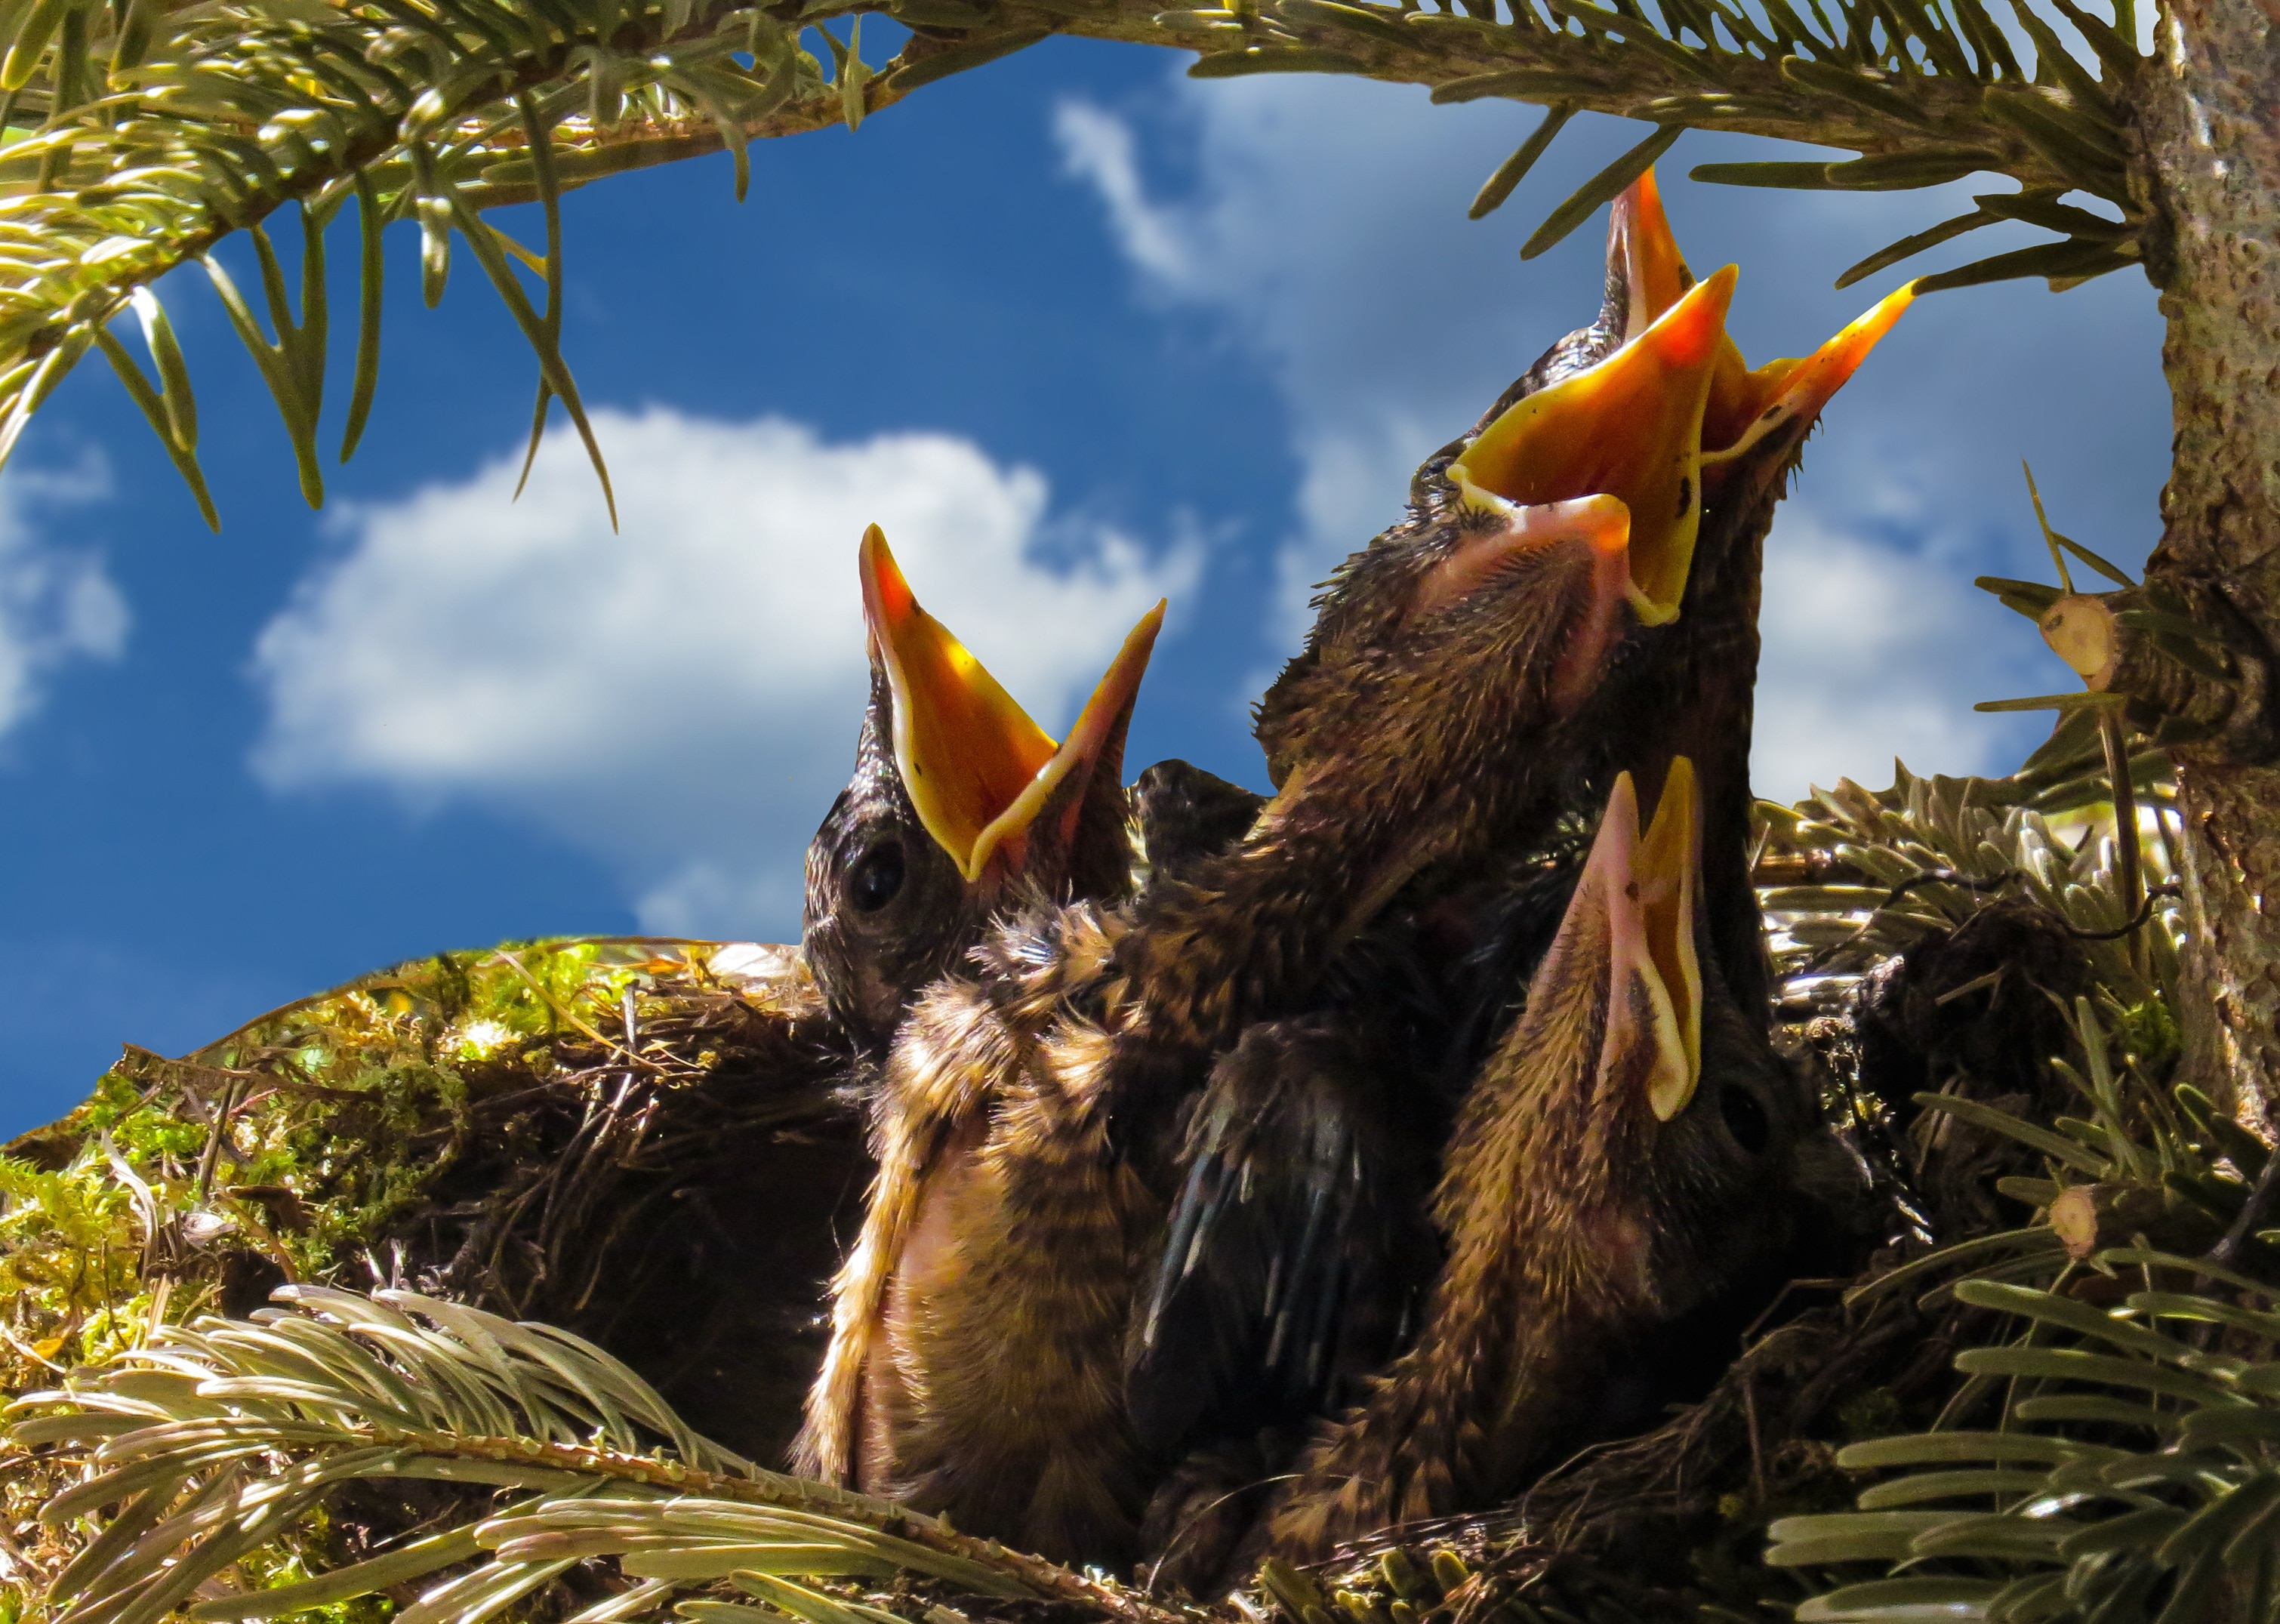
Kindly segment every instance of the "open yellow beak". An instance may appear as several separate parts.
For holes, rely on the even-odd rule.
[[[1475,438],[1450,470],[1467,504],[1503,512],[1597,495],[1615,497],[1629,509],[1629,601],[1641,624],[1660,626],[1677,617],[1700,520],[1699,483],[1704,412],[1737,272],[1729,266],[1683,293],[1650,325],[1598,364],[1519,400]]]
[[[877,526],[867,528],[859,553],[863,599],[871,644],[889,679],[894,709],[892,740],[897,766],[920,823],[957,864],[969,885],[992,872],[1019,872],[1037,819],[1050,804],[1074,826],[1082,797],[1056,797],[1073,774],[1093,772],[1112,745],[1120,752],[1123,729],[1163,616],[1162,602],[1141,619],[1083,710],[1066,743],[1056,745],[952,634],[919,605]]]
[[[1808,357],[1780,358],[1752,370],[1730,339],[1722,336],[1701,431],[1702,466],[1715,484],[1718,469],[1741,460],[1759,443],[1786,425],[1814,419],[1914,300],[1913,281],[1889,296]],[[1611,211],[1609,261],[1623,266],[1629,297],[1628,333],[1638,333],[1675,304],[1693,283],[1669,227],[1651,169],[1619,196]]]
[[[1691,759],[1678,756],[1670,764],[1653,818],[1643,833],[1638,827],[1636,792],[1628,772],[1618,776],[1571,909],[1594,907],[1605,910],[1610,963],[1610,1008],[1600,1058],[1601,1073],[1638,1064],[1629,1057],[1645,1056],[1646,1100],[1657,1120],[1667,1121],[1685,1107],[1698,1085],[1701,1068],[1701,974],[1694,942],[1694,912],[1698,868],[1698,796]]]

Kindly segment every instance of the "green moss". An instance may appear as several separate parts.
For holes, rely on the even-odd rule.
[[[663,963],[643,944],[583,941],[512,943],[487,953],[452,953],[398,966],[270,1014],[180,1060],[130,1048],[69,1116],[0,1149],[0,1401],[55,1384],[67,1370],[137,1345],[155,1325],[250,1303],[277,1277],[363,1282],[361,1256],[392,1220],[420,1203],[469,1151],[472,1104],[554,1076],[570,1049],[594,1050],[594,1035],[619,1028],[622,996],[652,978]],[[0,1445],[0,1529],[31,1529],[38,1506],[60,1485]],[[34,1585],[0,1575],[0,1624],[36,1615]],[[266,1584],[298,1577],[306,1533],[270,1556],[276,1570],[246,1569]],[[388,1615],[388,1604],[369,1599],[304,1616],[362,1624]]]

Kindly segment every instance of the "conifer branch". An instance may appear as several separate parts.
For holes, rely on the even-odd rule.
[[[630,1368],[569,1333],[414,1294],[296,1287],[250,1322],[210,1319],[160,1330],[151,1343],[8,1407],[17,1446],[85,1454],[84,1474],[43,1509],[50,1527],[89,1520],[93,1534],[51,1584],[46,1605],[58,1624],[150,1624],[180,1608],[197,1620],[260,1620],[411,1583],[423,1592],[405,1618],[473,1623],[587,1558],[612,1557],[625,1575],[653,1583],[612,1616],[655,1615],[687,1592],[725,1582],[819,1624],[893,1624],[892,1615],[797,1583],[920,1575],[966,1596],[1056,1600],[1126,1624],[1178,1624],[1182,1616],[1116,1587],[971,1535],[888,1502],[763,1469],[694,1434]],[[359,1562],[285,1584],[242,1590],[223,1578],[250,1559],[275,1558],[343,1485],[406,1478],[505,1493],[505,1506],[470,1497],[457,1514]]]
[[[1927,187],[1980,171],[2010,177],[2019,190],[1980,196],[1978,212],[1895,243],[1854,273],[2004,219],[2058,231],[2058,241],[1945,273],[1938,286],[2035,274],[2062,287],[2138,262],[2127,121],[2142,76],[2125,1],[2110,24],[2063,0],[2050,18],[2013,0],[2036,57],[2030,74],[1980,0],[1838,0],[1804,17],[1786,0],[1662,0],[1602,5],[1585,0],[1241,0],[1226,9],[1159,11],[1150,0],[20,0],[0,16],[0,461],[70,366],[99,343],[207,512],[186,372],[150,285],[292,203],[303,210],[305,275],[297,319],[266,238],[256,235],[274,340],[223,275],[215,285],[276,396],[310,502],[324,495],[315,438],[328,340],[321,236],[353,196],[364,236],[357,366],[342,454],[354,448],[375,398],[381,223],[418,219],[428,303],[441,296],[454,238],[463,239],[515,314],[540,363],[539,415],[558,396],[602,467],[561,344],[555,304],[539,312],[510,261],[520,258],[558,287],[558,251],[536,256],[483,223],[484,211],[558,196],[609,175],[730,150],[743,196],[750,141],[861,122],[918,89],[1062,33],[1200,51],[1194,77],[1325,71],[1429,86],[1437,103],[1506,97],[1555,109],[1542,135],[1490,178],[1475,212],[1497,207],[1574,111],[1609,112],[1652,127],[1637,152],[1698,127],[1801,141],[1856,154],[1851,160],[1706,165],[1697,179],[1746,185],[1865,191]],[[865,63],[857,25],[866,12],[894,17],[913,31],[890,62]],[[158,379],[153,385],[120,339],[97,336],[134,304]],[[1576,194],[1529,242],[1538,252],[1588,215],[1597,195]],[[2112,205],[2114,217],[2060,202],[2074,191]]]

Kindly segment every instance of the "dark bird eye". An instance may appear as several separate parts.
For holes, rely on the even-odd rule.
[[[905,864],[901,843],[890,841],[872,847],[857,860],[849,875],[847,885],[849,901],[859,912],[874,912],[890,903],[902,889],[905,876]]]
[[[1729,1134],[1746,1153],[1756,1156],[1765,1149],[1770,1138],[1770,1126],[1763,1106],[1747,1089],[1731,1083],[1722,1086],[1720,1094],[1720,1111]]]

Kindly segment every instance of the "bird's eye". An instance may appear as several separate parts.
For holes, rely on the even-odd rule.
[[[867,849],[851,867],[847,882],[848,898],[856,911],[866,913],[877,912],[893,900],[902,889],[905,876],[905,857],[900,842],[887,841]]]
[[[1722,1116],[1731,1136],[1746,1153],[1754,1156],[1764,1151],[1769,1142],[1770,1127],[1764,1107],[1748,1089],[1729,1082],[1722,1088],[1719,1101]]]

